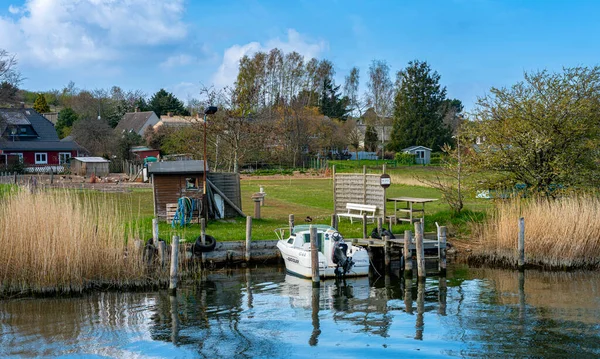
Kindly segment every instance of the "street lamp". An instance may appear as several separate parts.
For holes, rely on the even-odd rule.
[[[202,201],[205,221],[208,222],[208,213],[207,190],[207,143],[206,139],[207,125],[207,115],[211,115],[216,113],[218,109],[216,106],[208,106],[204,112],[204,120],[203,129],[204,127],[203,136],[203,167],[204,165],[203,174],[203,199]]]

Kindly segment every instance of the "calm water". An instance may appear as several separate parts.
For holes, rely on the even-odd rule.
[[[600,276],[595,272],[559,273],[528,272],[520,277],[516,272],[455,266],[450,268],[447,279],[428,278],[424,287],[393,277],[370,277],[343,282],[325,281],[319,290],[313,291],[310,281],[289,276],[279,267],[212,273],[202,283],[181,289],[175,299],[164,292],[98,293],[80,298],[4,300],[0,302],[0,357],[102,357],[135,358],[169,357],[242,358],[301,358],[312,357],[335,358],[416,357],[600,357]]]

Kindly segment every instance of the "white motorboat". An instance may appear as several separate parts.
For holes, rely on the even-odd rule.
[[[342,276],[364,276],[369,274],[369,254],[364,248],[345,243],[341,234],[334,228],[327,225],[311,225],[317,229],[317,239],[319,270],[320,277],[327,278]],[[282,255],[288,272],[301,277],[312,278],[310,240],[310,225],[299,225],[294,227],[289,237],[284,237],[285,229],[275,230],[279,237],[277,246]]]

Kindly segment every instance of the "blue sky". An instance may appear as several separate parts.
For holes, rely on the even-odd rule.
[[[340,83],[353,65],[361,69],[361,89],[366,89],[368,66],[373,59],[387,60],[394,75],[412,59],[426,60],[440,74],[449,96],[461,99],[468,108],[491,87],[508,86],[521,79],[524,71],[544,69],[559,70],[564,66],[597,66],[600,58],[600,1],[516,1],[504,0],[374,1],[326,0],[280,1],[112,0],[0,0],[0,47],[18,55],[20,71],[26,79],[22,87],[31,90],[45,90],[64,87],[70,80],[83,89],[107,88],[116,84],[125,89],[141,89],[149,95],[164,87],[184,100],[198,96],[200,84],[222,86],[230,84],[235,80],[237,59],[242,55],[277,47],[290,51],[295,50],[307,57],[327,58],[335,64],[336,82]]]

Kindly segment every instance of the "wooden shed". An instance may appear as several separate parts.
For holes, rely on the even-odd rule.
[[[169,219],[167,208],[177,204],[180,198],[187,197],[201,203],[203,195],[203,179],[204,163],[200,159],[190,161],[178,161],[156,162],[148,164],[148,174],[152,178],[154,199],[154,215],[164,221]],[[230,218],[244,215],[241,211],[241,195],[239,175],[235,173],[215,173],[207,172],[208,182],[207,189],[209,209],[209,218]],[[201,215],[196,212],[195,216]]]
[[[110,161],[105,159],[101,157],[74,157],[70,159],[70,163],[71,173],[82,176],[91,176],[93,173],[97,176],[107,176],[109,173],[109,165]]]
[[[402,150],[402,152],[411,154],[415,155],[415,163],[418,164],[430,164],[430,161],[432,149],[422,146],[412,146]]]

